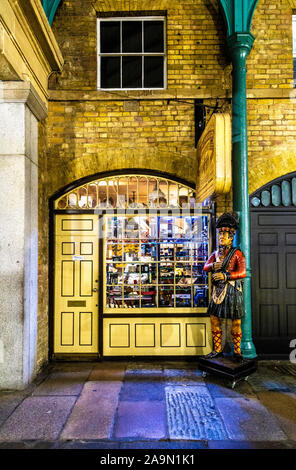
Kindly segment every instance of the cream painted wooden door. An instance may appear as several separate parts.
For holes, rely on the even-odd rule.
[[[98,353],[98,296],[99,282],[98,275],[98,216],[86,214],[64,215],[58,214],[55,220],[55,293],[54,320],[54,353],[58,354],[65,353],[79,354],[88,353]]]

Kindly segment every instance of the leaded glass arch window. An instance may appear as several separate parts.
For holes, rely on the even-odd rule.
[[[146,175],[131,175],[114,176],[89,182],[78,187],[70,191],[55,201],[55,209],[99,209],[156,208],[176,208],[189,209],[195,207],[195,191],[188,186],[162,177]]]

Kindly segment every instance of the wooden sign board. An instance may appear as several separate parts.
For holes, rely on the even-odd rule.
[[[201,202],[215,194],[229,193],[231,186],[231,122],[230,115],[226,113],[222,114],[214,114],[207,125],[198,143],[197,152],[198,168],[196,186],[196,196],[197,202]]]

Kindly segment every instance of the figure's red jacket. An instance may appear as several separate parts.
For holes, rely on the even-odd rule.
[[[227,274],[227,280],[234,280],[241,279],[246,277],[246,266],[245,257],[241,251],[237,250],[232,257],[228,265]],[[207,261],[204,267],[204,271],[208,272],[213,271],[213,263],[217,262],[217,252],[214,252]],[[227,256],[227,251],[226,254]]]

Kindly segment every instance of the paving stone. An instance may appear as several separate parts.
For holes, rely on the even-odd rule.
[[[158,441],[153,440],[149,441],[142,441],[120,442],[120,449],[179,449],[206,449],[209,447],[205,441],[176,441],[172,440],[164,441]]]
[[[241,398],[245,397],[256,398],[256,395],[254,391],[248,381],[243,380],[243,381],[237,383],[234,389],[231,388],[231,381],[228,382],[220,378],[210,375],[205,378],[205,382],[210,393],[213,398],[218,397],[225,397]]]
[[[104,381],[93,382],[88,381],[85,385],[81,394],[74,407],[63,431],[61,435],[61,439],[101,439],[110,438],[115,413],[118,403],[119,393],[123,382],[112,382]]]
[[[89,362],[88,361],[82,362],[74,362],[76,361],[70,362],[66,362],[62,361],[64,362],[55,362],[51,363],[51,371],[56,371],[63,372],[61,371],[68,372],[78,372],[84,370],[86,370],[91,371],[92,369],[98,362],[93,361]]]
[[[194,387],[170,386],[166,388],[166,398],[168,419],[169,435],[171,439],[194,439],[198,440],[223,439],[227,439],[228,437],[222,421],[213,401],[206,387]]]
[[[296,440],[296,394],[273,392],[258,392],[257,394],[258,398],[268,412],[273,414],[278,421],[281,427],[289,439]]]
[[[112,381],[119,381],[123,379],[125,372],[126,366],[124,363],[102,362],[104,363],[99,363],[94,366],[90,375],[88,379],[90,381],[101,381],[99,380],[107,381],[105,380]]]
[[[15,441],[36,439],[37,440],[52,440],[57,439],[68,417],[76,399],[75,397],[29,397],[24,400],[0,428],[0,441]]]
[[[230,438],[231,439],[243,441],[277,441],[287,439],[287,437],[281,429],[277,422],[274,418],[258,400],[247,398],[215,398],[215,403],[221,415]]]
[[[61,441],[56,444],[56,448],[61,449],[115,449],[119,449],[120,445],[120,441],[112,441],[108,440],[104,441],[81,441],[75,440],[73,441]]]
[[[33,395],[40,396],[52,395],[59,396],[78,396],[81,392],[85,382],[89,375],[91,369],[87,368],[83,368],[82,370],[74,371],[56,371],[51,373],[48,378],[37,387],[33,393]]]
[[[295,389],[295,380],[292,380],[266,368],[262,368],[248,378],[248,382],[255,393],[263,391],[276,391],[293,392]]]
[[[195,385],[193,384],[201,385],[205,385],[205,382],[202,376],[202,372],[196,368],[190,368],[188,367],[184,368],[164,367],[164,379],[167,384],[173,383],[172,384],[180,382],[189,385]]]
[[[164,439],[166,436],[166,414],[165,403],[160,401],[141,401],[143,402],[120,401],[117,412],[113,435],[114,438],[126,438],[130,437],[142,439]]]
[[[289,441],[267,441],[262,442],[258,441],[237,441],[229,440],[227,441],[209,441],[208,444],[209,449],[295,449],[295,442]]]
[[[11,414],[14,410],[21,402],[25,397],[26,396],[22,393],[16,392],[1,392],[0,395],[0,425],[4,423],[4,422]]]
[[[139,380],[138,376],[136,379],[131,378],[124,381],[121,391],[120,396],[120,401],[165,401],[165,395],[164,386],[162,382],[156,381]]]
[[[149,381],[150,378],[158,379],[161,380],[163,376],[163,369],[161,365],[160,364],[146,363],[142,363],[136,362],[134,363],[128,363],[126,369],[125,374],[127,377],[131,375],[140,376],[144,380],[146,377]]]

